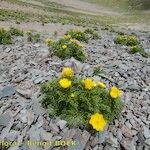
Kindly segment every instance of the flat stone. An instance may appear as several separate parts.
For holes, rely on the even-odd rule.
[[[92,149],[95,150],[99,150],[99,146],[97,145]],[[101,150],[103,150],[102,148]]]
[[[41,128],[39,129],[34,125],[32,125],[32,126],[28,132],[30,137],[30,140],[36,141],[40,141],[41,140],[40,131],[41,133]]]
[[[44,123],[43,118],[42,116],[39,116],[37,123],[37,127],[40,128],[38,127],[42,127],[43,123]]]
[[[108,136],[108,132],[107,131],[103,131],[103,132],[98,133],[97,137],[98,137],[100,145],[101,144],[102,144]]]
[[[111,133],[106,141],[107,141],[107,143],[111,144],[112,147],[118,148],[118,142],[117,138],[115,138]]]
[[[11,105],[8,101],[8,103],[0,108],[0,115],[3,114],[4,111],[11,107]]]
[[[62,131],[66,126],[67,124],[68,123],[64,120],[60,120],[56,123],[57,125],[58,126],[59,126]]]
[[[150,57],[150,49],[145,49],[145,51]]]
[[[44,79],[43,77],[38,77],[40,78],[36,78],[34,81],[35,84],[37,84],[41,83]]]
[[[5,52],[9,53],[12,49],[9,47],[8,46],[5,50]]]
[[[30,150],[30,149],[27,144],[23,144],[20,146],[20,150]]]
[[[20,75],[20,76],[12,80],[13,82],[18,83],[25,80],[27,76],[28,75]]]
[[[144,131],[144,135],[146,139],[150,138],[150,130],[146,127],[145,126],[143,127]]]
[[[60,132],[59,131],[59,129],[56,124],[52,123],[52,120],[49,125],[52,131],[56,133]]]
[[[132,133],[132,129],[131,131],[128,127],[127,128],[124,124],[121,129],[123,135],[128,138],[132,138],[133,134]]]
[[[76,145],[68,148],[68,150],[84,150],[87,143],[90,137],[90,133],[85,130],[84,129],[83,133],[79,130],[78,129],[74,137],[75,142],[76,140]]]
[[[96,136],[92,138],[93,137],[90,138],[91,144],[89,144],[93,147],[96,147],[94,146],[98,145],[99,141],[98,135]]]
[[[134,84],[130,85],[126,88],[132,91],[139,91],[140,89],[140,87],[138,85]]]
[[[40,45],[39,43],[35,43],[34,46],[35,47],[37,48],[41,46]]]
[[[11,119],[10,115],[6,114],[2,114],[1,116],[0,114],[0,126],[7,126]]]
[[[4,88],[0,89],[0,99],[6,97],[8,97],[14,94],[15,94],[15,88],[14,87],[10,85],[11,86],[5,86]]]
[[[19,150],[19,146],[17,145],[18,146],[13,146],[8,149],[9,150]]]
[[[42,107],[41,106],[39,103],[34,103],[33,106],[33,110],[36,115],[41,115],[41,116],[45,114],[47,111]]]
[[[108,145],[106,145],[103,150],[118,150],[116,148]]]
[[[75,73],[79,73],[83,70],[82,69],[83,66],[81,62],[72,57],[71,59],[67,60],[67,61],[64,65],[64,66],[73,68],[73,69]]]
[[[37,54],[38,61],[44,61],[42,60],[48,58],[50,53],[49,54],[48,48],[44,49],[46,48],[42,49],[44,48],[40,49],[38,55]]]
[[[5,83],[7,80],[2,77],[0,77],[0,84],[3,83]]]
[[[130,150],[136,150],[136,146],[134,145],[134,141],[128,140],[129,139],[124,139],[121,144],[125,149]]]
[[[10,122],[8,124],[1,132],[0,136],[0,140],[4,140],[4,139],[8,134],[10,130],[13,125],[14,121],[15,120],[11,118]]]
[[[149,147],[150,145],[150,139],[146,139],[145,142]]]
[[[17,92],[22,96],[28,99],[30,99],[32,95],[32,94],[31,90],[27,89],[16,89]]]
[[[13,130],[12,130],[7,134],[6,139],[9,140],[14,141],[18,138],[19,134],[19,131]]]
[[[1,63],[0,64],[0,76],[7,68],[7,66]]]
[[[76,129],[69,129],[71,130],[67,130],[64,135],[62,139],[65,140],[69,140],[73,138],[77,131]]]
[[[46,131],[42,129],[40,134],[42,138],[42,140],[48,141],[52,141],[52,135],[53,137],[52,133]]]
[[[28,109],[27,116],[27,122],[29,126],[33,123],[34,119],[34,115],[33,111],[29,110]]]
[[[52,139],[52,141],[57,141],[62,139],[62,137],[58,135],[59,136],[54,136]]]
[[[21,110],[19,117],[21,122],[26,123],[27,123],[27,110]]]
[[[118,129],[117,132],[117,137],[118,141],[121,141],[122,139],[122,133],[120,129]]]
[[[137,136],[138,138],[138,142],[141,142],[139,143],[144,144],[145,140],[144,136],[140,131]]]

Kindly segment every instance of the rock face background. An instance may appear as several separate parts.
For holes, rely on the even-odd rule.
[[[40,150],[44,149],[61,150],[65,149],[72,150],[118,150],[122,149],[129,150],[150,150],[150,90],[150,58],[143,58],[139,53],[132,55],[128,53],[128,47],[114,44],[113,39],[117,33],[102,30],[98,30],[101,39],[95,40],[90,40],[88,44],[85,44],[85,48],[88,55],[87,60],[83,63],[79,62],[73,58],[63,61],[55,56],[49,56],[48,47],[43,43],[44,37],[48,36],[45,34],[41,35],[41,42],[33,44],[27,42],[26,37],[18,37],[13,39],[15,44],[9,45],[0,45],[0,141],[10,141],[8,140],[16,141],[21,144],[15,146],[4,148],[2,149],[17,150]],[[117,119],[111,124],[107,128],[103,133],[95,135],[95,136],[91,134],[83,128],[68,128],[66,121],[59,118],[50,118],[46,110],[42,108],[39,102],[41,100],[42,96],[40,92],[40,84],[57,77],[64,66],[72,66],[77,72],[84,76],[93,76],[93,67],[98,64],[103,68],[103,72],[97,76],[94,76],[95,79],[99,79],[105,82],[107,86],[116,85],[122,89],[124,93],[122,99],[125,104],[125,106],[119,119]],[[76,141],[76,146],[62,147],[52,146],[49,148],[45,146],[43,147],[33,146],[29,147],[24,143],[29,140],[36,141],[47,141],[72,140]],[[139,37],[144,48],[148,51],[150,48],[150,34],[145,32],[135,31],[135,32]],[[125,30],[124,32],[130,33],[134,31]],[[49,37],[52,37],[51,33]]]

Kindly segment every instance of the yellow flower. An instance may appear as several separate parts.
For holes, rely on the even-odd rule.
[[[69,88],[71,85],[71,81],[65,78],[64,78],[60,80],[59,83],[61,87],[65,88]]]
[[[62,72],[62,75],[65,77],[72,77],[74,73],[72,69],[73,68],[67,67],[65,67]]]
[[[85,89],[91,90],[92,89],[95,87],[95,83],[90,79],[88,78],[84,80]]]
[[[67,38],[71,38],[71,35],[67,35]]]
[[[102,82],[98,82],[97,85],[101,88],[106,88],[106,85]]]
[[[68,47],[65,45],[63,45],[62,48],[65,49]]]
[[[52,39],[48,38],[45,40],[45,42],[47,45],[51,45],[54,41]]]
[[[63,38],[66,39],[70,39],[71,37],[71,35],[64,35]]]
[[[83,45],[81,44],[78,45],[80,46],[78,47],[83,48]]]
[[[116,87],[114,85],[112,88],[111,86],[110,92],[110,96],[115,99],[121,96],[122,93],[123,92]]]
[[[92,126],[94,130],[95,129],[97,131],[103,131],[107,123],[107,122],[104,118],[102,114],[97,113],[93,115],[92,115],[89,122]]]
[[[79,41],[75,39],[71,39],[69,40],[73,43],[79,43]]]

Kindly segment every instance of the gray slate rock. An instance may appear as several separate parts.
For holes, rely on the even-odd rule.
[[[7,86],[6,86],[0,90],[0,99],[6,97],[8,97],[14,94],[15,92],[15,88],[11,85]]]
[[[144,127],[144,135],[146,139],[150,138],[150,130],[146,127],[144,125],[143,129]]]
[[[83,64],[79,61],[72,57],[72,58],[67,61],[64,65],[64,66],[73,68],[74,72],[76,73],[80,73],[82,70]]]
[[[104,132],[99,133],[97,136],[99,140],[99,143],[102,144],[108,136],[108,132],[106,131],[102,131]]]
[[[14,121],[15,120],[11,118],[10,122],[8,124],[1,132],[0,136],[0,140],[4,140],[4,139],[8,134],[10,130],[13,125]]]
[[[19,131],[13,130],[12,130],[7,134],[6,139],[9,140],[14,141],[18,138],[19,134]]]
[[[25,109],[26,110],[21,110],[21,112],[19,116],[19,117],[21,121],[21,122],[26,123],[27,123],[27,110]]]
[[[19,150],[19,146],[17,145],[18,146],[13,146],[8,149],[9,150]]]
[[[3,114],[1,115],[0,116],[0,126],[7,126],[11,119],[11,117],[7,114]]]
[[[87,143],[90,137],[90,133],[85,130],[84,130],[83,134],[80,130],[77,130],[75,137],[74,136],[76,143],[76,145],[68,148],[68,150],[84,150]]]
[[[27,122],[29,126],[33,123],[34,119],[34,115],[33,111],[29,110],[27,114]]]
[[[150,145],[150,138],[148,139],[146,139],[145,142],[149,147]]]
[[[33,110],[36,115],[41,115],[41,116],[45,114],[46,112],[46,110],[38,103],[34,103],[33,106]]]
[[[41,133],[40,134],[42,138],[42,140],[48,141],[52,141],[52,135],[53,137],[52,133],[46,131],[42,129],[41,128]]]
[[[34,81],[35,84],[37,84],[41,83],[44,79],[43,77],[38,77],[40,78],[36,78]]]
[[[67,123],[65,120],[59,120],[57,123],[57,124],[60,128],[62,130],[66,127]]]
[[[28,99],[30,99],[32,95],[32,94],[31,90],[27,89],[16,89],[17,92],[22,96]]]
[[[111,144],[112,147],[118,148],[118,142],[117,138],[115,138],[111,133],[108,139],[107,138],[107,143]]]
[[[34,125],[32,125],[32,126],[28,132],[29,132],[30,140],[36,141],[40,141],[41,140],[40,131],[41,133],[41,128],[39,129]]]
[[[130,140],[124,139],[121,145],[126,149],[129,150],[136,150],[136,146],[134,145],[134,141]]]

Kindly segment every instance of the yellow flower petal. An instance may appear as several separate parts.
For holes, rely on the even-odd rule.
[[[95,83],[93,82],[94,81],[88,78],[84,80],[85,89],[91,90],[92,89],[95,87]]]
[[[59,82],[60,86],[64,88],[68,88],[71,87],[71,83],[73,83],[71,81],[65,78],[61,79]]]
[[[63,45],[62,48],[65,49],[68,47],[65,45]]]
[[[45,40],[45,42],[49,47],[54,41],[52,39],[48,38]]]
[[[65,77],[72,77],[74,74],[73,70],[71,70],[73,69],[69,67],[65,67],[62,72],[62,75]]]
[[[115,99],[121,96],[122,92],[123,91],[120,91],[117,87],[113,86],[112,88],[111,86],[110,92],[110,96]]]
[[[104,119],[102,114],[97,113],[93,115],[92,115],[89,122],[92,126],[94,130],[95,129],[97,131],[103,131],[107,123],[108,122]]]

